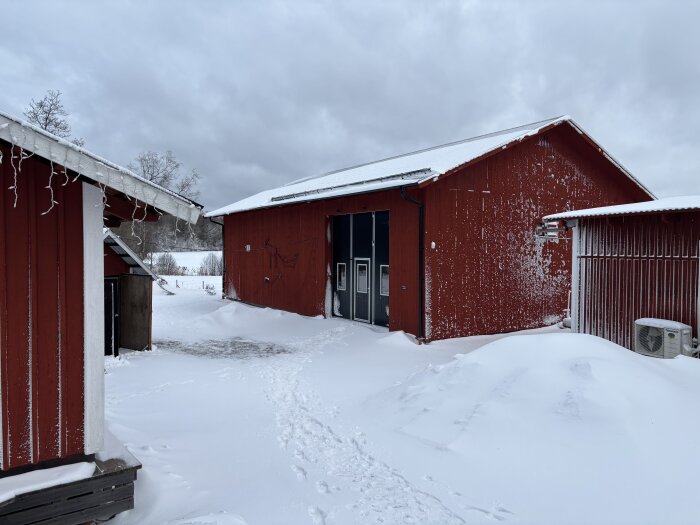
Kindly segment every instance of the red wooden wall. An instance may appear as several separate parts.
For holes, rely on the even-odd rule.
[[[113,276],[117,276],[130,273],[130,268],[123,259],[112,250],[106,243],[104,246],[104,277]]]
[[[17,203],[13,189],[14,171],[19,159],[11,159],[9,144],[0,143],[3,159],[0,165],[0,343],[0,359],[2,430],[2,470],[83,453],[83,281],[82,182],[76,181],[63,186],[64,178],[56,175],[51,184],[57,204],[48,214],[41,214],[49,208],[50,196],[47,186],[50,172],[48,164],[33,158],[23,160],[17,179]]]
[[[697,322],[698,264],[700,236],[700,212],[683,212],[679,213],[602,218],[579,219],[578,234],[578,256],[574,270],[579,272],[578,298],[575,318],[577,331],[599,336],[631,349],[634,345],[634,321],[639,318],[652,317],[673,320],[690,325],[697,337]]]
[[[443,177],[411,195],[425,204],[425,334],[428,340],[534,328],[558,321],[566,307],[570,288],[571,250],[570,242],[546,243],[535,241],[535,226],[545,214],[573,209],[649,200],[649,196],[625,175],[579,133],[567,125],[561,125]],[[390,329],[418,334],[418,208],[402,199],[398,189],[376,193],[240,213],[224,217],[226,292],[247,302],[312,315],[324,314],[326,277],[331,255],[326,220],[331,215],[386,209],[391,211],[390,240]]]
[[[418,208],[401,197],[399,190],[393,190],[234,214],[225,217],[224,235],[226,276],[225,289],[227,295],[251,303],[311,315],[325,314],[327,272],[331,263],[329,216],[383,210],[390,210],[390,330],[402,330],[414,334],[418,333]],[[245,245],[250,245],[250,253],[245,250]]]
[[[534,240],[535,227],[544,215],[560,211],[651,199],[569,126],[561,125],[539,136],[534,136],[511,148],[500,152],[452,175],[448,175],[425,189],[426,211],[426,336],[431,339],[505,332],[541,326],[555,322],[566,307],[570,285],[571,247],[568,241],[544,243]]]

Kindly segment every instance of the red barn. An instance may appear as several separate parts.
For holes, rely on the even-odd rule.
[[[194,223],[201,212],[193,203],[97,156],[12,117],[0,113],[0,357],[0,477],[25,476],[29,471],[75,463],[97,463],[93,477],[59,491],[35,491],[0,503],[0,522],[23,523],[43,518],[55,518],[57,523],[78,523],[109,516],[133,504],[133,469],[130,484],[119,461],[104,462],[94,455],[103,450],[104,430],[104,239],[103,226],[114,226],[134,216],[155,221],[160,213],[169,213]]]
[[[208,216],[224,216],[224,291],[231,299],[311,315],[337,316],[405,331],[429,340],[532,328],[556,321],[568,303],[570,245],[537,242],[532,233],[541,216],[558,210],[648,200],[652,194],[568,117],[560,117],[374,162],[302,180],[258,194],[212,212]]]
[[[571,211],[547,216],[547,221],[565,221],[573,233],[572,330],[603,337],[629,349],[635,349],[635,320],[642,318],[655,318],[679,322],[693,327],[693,336],[698,337],[700,289],[698,285],[700,234],[700,196],[684,196],[632,204]]]

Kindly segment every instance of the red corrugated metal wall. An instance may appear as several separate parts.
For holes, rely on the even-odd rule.
[[[399,190],[393,190],[309,203],[247,212],[226,216],[224,229],[226,276],[225,289],[228,295],[250,303],[296,312],[306,315],[325,314],[327,272],[330,261],[330,232],[328,216],[383,210],[390,210],[390,328],[416,334],[418,330],[418,208],[402,199]],[[246,252],[246,245],[250,245],[250,251]]]
[[[652,317],[673,320],[690,325],[697,337],[698,250],[700,241],[700,213],[696,212],[588,219],[580,219],[578,229],[578,255],[576,267],[579,277],[576,323],[577,331],[600,336],[630,349],[634,347],[634,321],[639,318]]]
[[[35,158],[24,159],[17,177],[17,202],[13,191],[15,167],[19,171],[19,149],[15,148],[13,157],[7,144],[1,143],[0,148],[3,158],[0,168],[2,182],[0,202],[0,369],[2,389],[2,416],[3,470],[83,453],[83,285],[82,182],[71,182],[64,186],[64,177],[55,176],[51,184],[57,204],[48,214],[42,214],[50,205],[48,186],[50,167]]]
[[[571,248],[567,240],[558,244],[537,242],[534,237],[535,227],[545,214],[566,210],[648,200],[648,196],[620,172],[576,132],[568,126],[559,126],[544,134],[528,139],[441,180],[425,188],[426,212],[425,223],[426,239],[426,335],[431,339],[504,332],[541,326],[556,321],[566,306],[570,285]]]

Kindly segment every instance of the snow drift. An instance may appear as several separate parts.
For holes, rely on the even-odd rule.
[[[700,360],[683,357],[665,361],[642,356],[599,338],[576,334],[545,334],[505,338],[484,346],[445,365],[430,367],[375,398],[371,403],[400,435],[408,436],[446,456],[451,466],[440,473],[475,499],[508,501],[508,509],[530,523],[692,523],[698,514],[697,502],[688,492],[697,485],[700,471],[700,455],[696,452],[700,428],[696,405],[700,395]]]

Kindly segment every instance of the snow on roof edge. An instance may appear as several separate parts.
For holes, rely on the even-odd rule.
[[[151,270],[138,255],[136,255],[122,239],[109,228],[104,228],[103,232],[104,234],[104,239],[110,238],[125,251],[127,255],[133,259],[153,280],[157,281],[161,278]]]
[[[686,195],[627,204],[590,208],[550,214],[542,218],[546,221],[569,220],[584,218],[614,216],[635,215],[647,213],[670,212],[674,212],[700,210],[700,195]]]
[[[334,189],[324,190],[317,193],[304,195],[293,199],[281,201],[268,201],[263,205],[259,205],[237,209],[227,212],[222,212],[222,208],[204,214],[204,217],[211,218],[260,209],[266,209],[307,202],[344,197],[345,196],[371,193],[393,189],[401,187],[409,187],[418,185],[425,181],[437,176],[431,171],[427,177],[411,179],[396,179],[388,183],[384,182],[369,181],[362,184],[358,184],[339,189]],[[242,203],[248,199],[243,199],[223,208],[230,208],[237,204]],[[249,198],[257,196],[261,194],[255,194]]]
[[[0,138],[23,149],[78,173],[98,183],[116,190],[194,224],[201,214],[201,206],[174,192],[145,179],[128,169],[118,165],[66,140],[56,136],[34,125],[16,117],[0,112]]]
[[[500,136],[509,135],[521,130],[525,132],[506,141],[496,143],[475,157],[469,158],[447,169],[436,170],[431,166],[414,171],[421,171],[430,172],[429,176],[423,178],[419,181],[405,184],[407,186],[435,180],[441,175],[461,166],[480,156],[537,134],[547,127],[573,121],[569,115],[562,115],[557,117],[546,119],[523,125],[414,151],[325,173],[321,175],[301,178],[283,185],[257,193],[206,213],[204,217],[215,217],[248,211],[286,205],[301,202],[341,196],[334,192],[330,188],[321,186],[313,191],[315,197],[302,200],[294,198],[287,200],[279,196],[272,195],[275,191],[284,189],[289,190],[296,185],[358,169],[391,161],[418,155],[429,152]],[[400,177],[402,173],[388,173],[381,176],[348,185],[346,187],[357,187],[359,191],[348,191],[346,195],[369,192],[361,189],[377,181]],[[260,202],[255,202],[257,196],[260,201],[268,195],[271,199]],[[396,188],[396,184],[388,185],[384,189]],[[380,187],[368,191],[380,191]],[[311,193],[307,191],[301,193]]]

